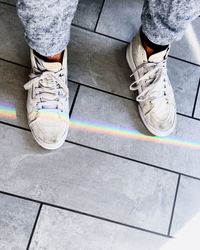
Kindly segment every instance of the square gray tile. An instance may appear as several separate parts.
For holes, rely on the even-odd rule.
[[[16,8],[12,6],[10,6],[0,3],[0,42],[1,40],[0,47],[0,58],[1,58],[23,64],[24,65],[30,65],[29,53],[29,49],[25,42],[23,33],[23,29],[19,19],[17,16],[16,12]]]
[[[186,31],[185,34],[181,40],[173,43],[171,47],[170,55],[189,61],[197,64],[200,65],[200,56],[199,58],[200,50],[200,28],[199,30],[200,24],[200,18],[197,18],[196,20],[192,22],[192,23]]]
[[[148,135],[147,131],[142,123],[138,113],[137,107],[135,102],[90,89],[81,87],[72,116],[72,120],[80,122],[82,126],[86,124],[85,129],[80,129],[80,125],[78,129],[72,128],[70,131],[68,139],[72,141],[127,157],[152,164],[175,171],[198,177],[200,178],[200,168],[198,168],[200,159],[199,147],[200,137],[199,130],[200,122],[193,119],[187,118],[179,115],[177,127],[174,134],[166,138],[160,143],[159,138],[151,137],[144,137],[138,133]],[[127,131],[131,133],[131,135],[126,135]],[[197,148],[195,150],[195,143],[197,144]]]
[[[65,143],[62,148],[56,151],[47,151],[41,148],[34,142],[30,132],[12,128],[4,125],[0,125],[0,136],[1,140],[0,149],[1,153],[0,160],[1,177],[0,190],[66,207],[121,222],[159,232],[167,233],[171,214],[177,181],[177,175],[130,161],[68,143]]]
[[[168,60],[168,72],[170,80],[174,90],[177,107],[177,111],[180,113],[187,115],[192,116],[193,109],[197,90],[200,76],[200,67],[196,66],[190,64],[176,59],[170,58]]]
[[[30,250],[42,249],[55,250],[105,250],[131,250],[135,249],[140,250],[160,250],[164,244],[171,240],[160,236],[140,231],[104,221],[74,213],[45,206],[43,206],[41,214],[36,229],[32,239]]]
[[[87,28],[91,30],[94,30],[96,25],[101,8],[102,4],[103,4],[103,0],[94,0],[96,1],[90,0],[79,0],[77,11],[74,18],[73,23],[79,25],[79,26]]]
[[[137,32],[141,24],[141,15],[143,3],[143,0],[106,0],[104,6],[97,28],[98,32],[111,36],[125,41],[130,42]],[[181,41],[175,42],[172,45],[170,55],[192,62],[200,65],[200,60],[198,56],[199,53],[200,31],[199,27],[200,23],[200,18],[197,18],[192,24],[192,29],[188,32],[184,36]],[[197,47],[194,46],[194,38],[196,35],[196,41]]]
[[[3,121],[24,127],[28,127],[27,121],[26,110],[26,95],[27,95],[23,87],[23,86],[28,80],[28,75],[30,72],[30,70],[16,65],[11,63],[10,63],[0,60],[0,73],[1,77],[0,82],[1,87],[0,96],[0,110],[1,108],[0,120]]]
[[[104,34],[117,38],[121,40],[130,42],[137,32],[141,24],[141,16],[143,4],[144,0],[106,0],[100,18],[97,28],[97,31]]]
[[[26,107],[26,102],[27,94],[23,87],[24,84],[28,81],[28,77],[30,70],[17,65],[0,60],[0,73],[1,77],[0,82],[1,87],[0,98],[0,120],[3,121],[20,126],[27,128],[28,126],[27,122]],[[70,98],[69,100],[70,108],[73,101],[78,86],[76,83],[68,82],[69,88]]]
[[[39,205],[35,203],[28,201],[1,194],[0,195],[0,250],[25,250],[27,246],[35,220],[39,207]]]
[[[125,96],[132,97],[132,94],[129,88],[131,81],[129,77],[131,73],[129,69],[125,58],[126,44],[94,33],[77,28],[73,27],[71,37],[71,41],[69,45],[69,52],[68,56],[69,60],[69,79],[88,85],[108,91],[121,95]]]
[[[195,250],[198,249],[200,242],[199,238],[200,224],[200,197],[199,193],[200,187],[200,181],[193,179],[185,177],[181,177],[175,209],[173,221],[172,226],[172,234],[177,238],[182,241],[182,246],[187,245],[182,249],[188,249],[189,244],[196,246]]]

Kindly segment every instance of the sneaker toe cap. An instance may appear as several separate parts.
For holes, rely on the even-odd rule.
[[[66,139],[66,135],[68,131],[69,126],[69,122],[65,121],[59,121],[61,120],[54,121],[50,121],[46,122],[46,121],[42,119],[39,119],[32,124],[30,126],[31,129],[37,142],[42,146],[43,142],[45,144],[53,145],[65,140]]]
[[[170,106],[164,113],[162,113],[159,111],[150,113],[150,114],[146,116],[146,118],[147,122],[153,131],[155,135],[161,136],[164,135],[169,135],[174,130],[176,122],[176,109],[174,106]]]

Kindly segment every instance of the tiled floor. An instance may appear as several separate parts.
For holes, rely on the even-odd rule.
[[[130,72],[125,59],[125,52],[127,43],[137,31],[140,25],[140,16],[143,0],[80,0],[72,28],[72,35],[69,47],[69,77],[71,120],[85,125],[88,129],[82,130],[71,127],[68,138],[61,149],[49,152],[39,147],[34,141],[28,128],[26,117],[26,94],[22,86],[27,80],[30,65],[29,58],[29,50],[23,39],[23,31],[16,14],[15,0],[0,0],[0,140],[0,250],[143,250],[198,250],[200,245],[198,233],[200,229],[200,97],[199,89],[200,81],[200,67],[199,58],[193,48],[187,32],[182,40],[173,44],[168,64],[170,78],[174,87],[178,108],[178,125],[174,134],[162,141],[151,137],[139,136],[138,132],[149,135],[138,115],[134,94],[129,91],[130,79]],[[200,17],[191,24],[199,42],[200,40]],[[5,106],[12,106],[17,114],[8,116],[5,110]],[[125,136],[130,130],[133,136]]]

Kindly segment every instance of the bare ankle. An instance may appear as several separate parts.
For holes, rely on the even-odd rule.
[[[46,57],[47,61],[50,62],[62,62],[63,54],[63,52],[62,52],[60,53],[59,53],[49,57]]]
[[[151,48],[143,41],[142,40],[142,44],[146,52],[147,56],[147,58],[148,58],[155,53],[157,52],[152,48]]]
[[[39,54],[38,52],[34,51],[34,54],[38,57],[47,62],[60,62],[61,64],[63,57],[63,52],[61,52],[52,56],[46,57]]]
[[[152,55],[159,52],[166,50],[169,46],[170,45],[162,45],[156,44],[149,40],[146,35],[142,32],[142,29],[140,32],[141,41],[144,48],[146,52],[147,56],[148,59],[151,55]]]

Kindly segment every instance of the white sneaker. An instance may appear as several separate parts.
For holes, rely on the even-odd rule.
[[[128,46],[126,55],[127,61],[133,73],[131,76],[134,76],[135,80],[130,86],[130,90],[134,91],[137,90],[139,94],[136,99],[139,104],[138,106],[140,115],[144,124],[151,133],[157,136],[166,136],[172,133],[175,128],[176,124],[176,105],[173,90],[168,77],[167,73],[167,69],[166,60],[169,52],[169,48],[165,50],[158,53],[154,54],[147,59],[147,55],[145,50],[141,42],[140,34],[138,33],[132,42]]]
[[[68,133],[69,125],[69,102],[68,104],[69,93],[67,85],[67,50],[64,51],[62,63],[55,62],[46,62],[36,56],[31,49],[31,56],[32,72],[30,75],[30,81],[25,84],[24,87],[28,91],[27,106],[28,120],[30,128],[34,138],[38,144],[47,149],[56,149],[60,147],[64,142]]]

